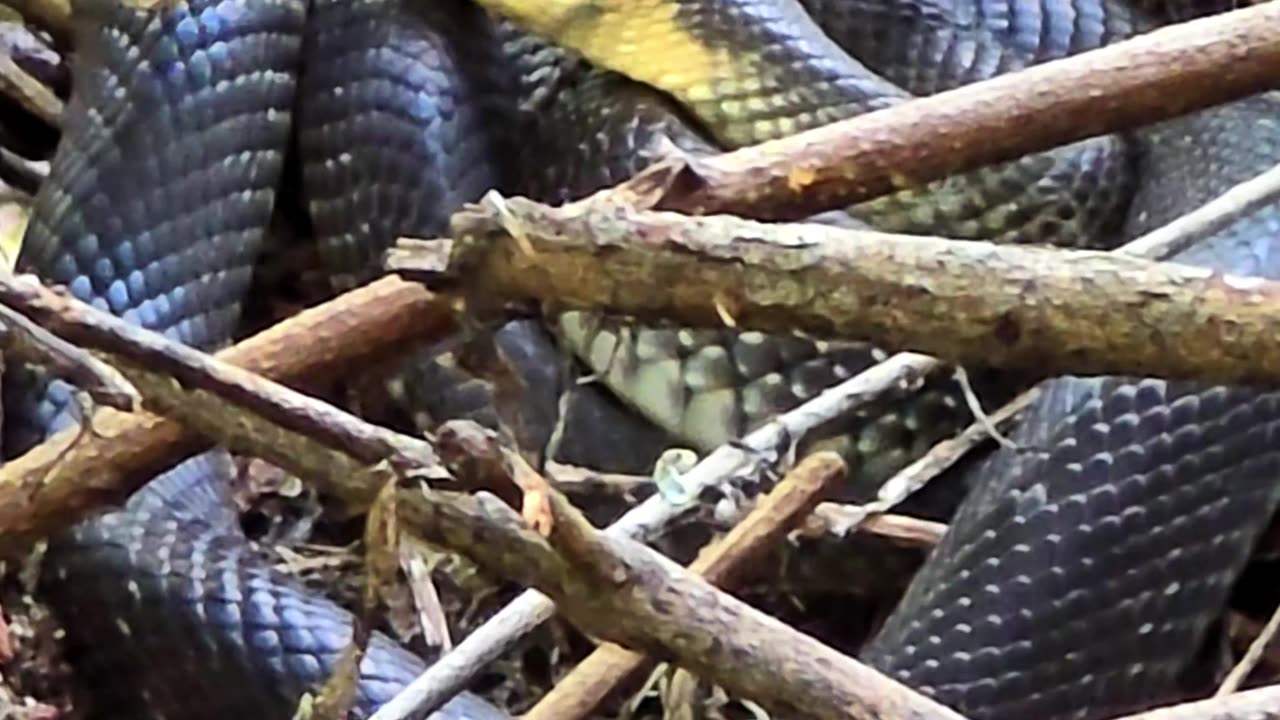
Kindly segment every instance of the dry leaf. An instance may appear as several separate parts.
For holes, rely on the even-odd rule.
[[[447,619],[432,576],[433,563],[431,557],[434,553],[429,546],[409,534],[401,537],[401,566],[408,578],[413,605],[417,611],[416,627],[422,630],[426,643],[445,652],[453,648]]]

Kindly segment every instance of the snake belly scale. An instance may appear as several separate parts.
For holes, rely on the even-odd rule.
[[[76,0],[74,88],[52,173],[38,196],[18,265],[102,308],[209,351],[232,342],[296,132],[308,212],[336,290],[375,275],[377,254],[398,234],[438,234],[450,211],[492,186],[559,202],[622,179],[672,147],[703,154],[772,138],[1127,37],[1164,20],[1123,3],[1094,0],[489,0],[423,3],[406,0],[197,0],[138,10],[105,0]],[[863,659],[973,717],[1106,717],[1172,693],[1277,502],[1280,396],[1258,389],[1209,387],[1130,378],[1052,380],[1015,438],[1034,453],[998,453],[977,469],[974,493]],[[328,675],[349,631],[351,616],[272,570],[244,539],[217,488],[229,469],[217,452],[190,459],[152,483],[125,508],[52,539],[42,591],[66,618],[72,651],[104,717],[287,717],[298,695]],[[1173,217],[1280,161],[1276,97],[1262,96],[1122,137],[1095,138],[856,206],[816,220],[1011,242],[1108,245]],[[635,328],[616,318],[562,317],[551,328],[621,399],[675,438],[705,448],[728,439],[881,357],[871,346],[672,328]],[[963,419],[945,383],[856,421],[852,450],[864,470],[879,478],[900,467]],[[1264,276],[1280,275],[1269,243],[1280,233],[1280,209],[1270,208],[1198,244],[1179,260]],[[26,371],[7,378],[10,456],[72,421],[69,388]],[[367,716],[425,665],[379,635],[363,667],[357,715]],[[440,711],[441,717],[505,717],[499,709],[464,694]],[[507,335],[532,358],[544,357],[552,333],[525,330]],[[156,654],[174,650],[174,638],[186,639],[176,663],[157,668]]]

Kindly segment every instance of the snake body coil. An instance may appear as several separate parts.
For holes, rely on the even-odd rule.
[[[865,656],[868,661],[974,717],[1104,717],[1143,707],[1174,692],[1280,500],[1280,392],[1135,378],[1064,378],[1048,382],[1013,440],[1032,453],[1000,452],[978,471],[981,484],[953,518],[952,528]],[[1132,235],[1158,226],[1280,162],[1280,98],[1271,93],[1146,129],[1146,182],[1130,219]],[[1280,208],[1273,207],[1242,219],[1176,256],[1176,261],[1261,277],[1280,278]]]
[[[124,9],[104,0],[78,0],[76,87],[53,170],[39,197],[19,264],[85,300],[182,341],[210,350],[232,341],[296,124],[308,210],[336,289],[368,280],[376,254],[398,234],[438,234],[449,211],[493,185],[559,202],[622,179],[674,146],[698,154],[768,139],[1130,36],[1156,23],[1128,5],[1100,0],[909,0],[598,0],[583,14],[583,0],[482,0],[515,22],[496,29],[467,2],[244,0],[179,1],[156,11]],[[1050,382],[1015,439],[1033,452],[997,454],[984,464],[950,532],[863,658],[974,718],[1105,717],[1172,693],[1280,496],[1280,393],[1143,379],[1065,378]],[[226,476],[226,457],[213,453],[192,459],[148,487],[125,508],[53,540],[43,591],[65,616],[77,664],[109,715],[122,717],[285,717],[297,695],[327,675],[350,629],[350,616],[269,569],[244,540],[210,483]],[[1262,96],[1144,130],[1135,145],[1120,136],[1095,138],[867,203],[819,220],[1002,241],[1108,244],[1162,223],[1280,161],[1277,98]],[[869,345],[634,326],[579,314],[558,319],[557,334],[629,404],[675,438],[706,448],[734,436],[880,357]],[[943,383],[855,420],[850,452],[870,478],[896,470],[963,419],[952,388]],[[1196,245],[1179,261],[1279,278],[1280,209],[1269,208]],[[23,424],[8,440],[17,451],[71,421],[69,389],[22,373],[6,396]],[[423,666],[380,636],[363,667],[359,713],[367,714]],[[549,336],[530,326],[503,328],[508,345],[545,370]],[[445,717],[502,717],[497,710],[464,695],[441,711]],[[515,112],[518,145],[483,131]],[[190,638],[179,663],[160,669],[154,654],[172,650],[175,637]],[[517,77],[507,83],[486,53],[500,51]],[[89,587],[102,607],[84,602]]]
[[[306,175],[330,260],[339,265],[376,254],[370,230],[356,240],[335,225],[349,207],[384,212],[408,205],[410,220],[427,227],[489,182],[473,146],[458,142],[474,105],[465,102],[455,117],[448,92],[463,92],[445,40],[424,25],[386,24],[399,2],[323,3],[310,11],[302,0],[203,0],[180,2],[154,14],[101,0],[77,2],[75,90],[49,181],[40,189],[18,267],[68,287],[78,298],[201,349],[214,350],[232,341],[284,169],[301,64],[305,56],[329,52],[342,62],[343,76],[309,75],[302,88],[318,98],[307,106],[304,137],[318,162]],[[124,508],[52,539],[41,590],[68,623],[68,649],[102,716],[140,718],[290,718],[302,692],[314,690],[331,675],[350,637],[352,616],[271,568],[241,533],[226,498],[213,494],[231,475],[226,458],[215,452],[189,460],[151,483]],[[341,175],[357,181],[377,160],[351,168],[337,149],[355,138],[394,146],[396,126],[359,124],[397,111],[437,132],[406,131],[440,166],[411,165],[408,178],[378,167],[383,184],[364,194],[346,192]],[[6,394],[25,423],[8,440],[11,453],[75,420],[68,387],[58,381],[46,385],[27,374]],[[356,713],[365,717],[425,668],[424,662],[377,634],[363,663]],[[502,718],[506,714],[465,694],[438,713],[445,718]],[[397,192],[423,176],[436,181],[437,195]],[[336,109],[324,103],[337,79],[351,98]],[[394,51],[404,51],[413,74],[394,67]]]
[[[864,652],[864,659],[972,717],[1106,717],[1171,696],[1278,501],[1276,462],[1277,398],[1274,392],[1147,380],[1070,378],[1050,382],[1015,439],[1029,454],[1002,452],[975,472],[975,492],[953,519],[950,531],[885,627]],[[886,4],[811,1],[807,4],[830,35],[860,48],[858,57],[924,92],[962,84],[988,69],[1011,69],[1099,45],[1150,26],[1152,21],[1113,5],[1076,3],[1062,13],[1028,3],[922,3],[908,6],[919,13],[867,32],[866,13],[887,14]],[[1141,180],[1121,236],[1131,237],[1172,219],[1280,162],[1277,97],[1266,95],[1143,130],[1134,152]],[[684,108],[709,124],[730,122],[698,107],[724,100],[721,111],[736,99],[743,82],[715,62],[703,76],[668,78],[675,70],[650,68],[610,50],[619,35],[644,48],[634,34],[651,32],[650,44],[684,42],[681,31],[714,35],[716,13],[749,12],[761,2],[684,2],[690,20],[676,33],[655,29],[643,12],[620,4],[583,20],[584,26],[558,25],[556,38],[581,50],[599,64],[669,88],[674,97],[700,97]],[[1280,226],[1280,208],[1271,207],[1202,242],[1176,259],[1232,272],[1277,277],[1274,243]],[[883,223],[873,214],[866,217],[878,226],[965,236],[949,226],[911,226],[911,219]],[[912,67],[951,69],[921,78],[897,63],[930,54]],[[497,4],[536,28],[541,19],[523,16],[519,0]],[[1008,53],[992,40],[1003,34],[1026,42]],[[769,29],[785,49],[788,25],[775,18]],[[764,104],[772,124],[782,103]],[[972,63],[941,62],[963,51]],[[883,29],[902,26],[911,43]],[[749,107],[731,121],[741,125],[752,115]],[[786,67],[788,61],[773,55],[771,67]]]

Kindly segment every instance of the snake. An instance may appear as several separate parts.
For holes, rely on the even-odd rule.
[[[1190,3],[1173,14],[1112,0],[482,0],[170,0],[142,8],[107,0],[75,0],[73,88],[51,172],[36,197],[17,266],[106,311],[204,350],[233,343],[284,186],[296,185],[335,292],[375,277],[378,256],[396,236],[439,234],[452,210],[493,188],[561,202],[620,181],[674,149],[695,155],[750,145],[1103,45],[1212,8]],[[859,657],[887,674],[974,718],[1100,718],[1153,704],[1175,693],[1276,505],[1280,397],[1273,390],[1118,377],[1048,380],[1012,440],[974,469],[971,492],[900,603]],[[352,615],[273,568],[242,534],[223,491],[230,460],[217,450],[187,460],[153,480],[123,507],[50,538],[39,591],[65,620],[69,654],[101,715],[113,717],[282,717],[332,672],[350,635]],[[814,221],[969,239],[1108,247],[1162,224],[1280,162],[1280,102],[1273,92],[1122,135],[1092,138],[815,217]],[[674,439],[703,449],[724,441],[885,357],[873,345],[635,324],[580,312],[501,328],[498,340],[544,375],[558,342],[603,380],[580,404],[576,438],[605,455],[626,454],[632,427],[655,447]],[[861,475],[883,478],[965,421],[950,382],[940,382],[852,420],[843,437]],[[76,420],[73,389],[21,367],[6,375],[6,453],[12,456]],[[1221,270],[1276,278],[1280,209],[1272,207],[1235,222],[1175,258]],[[427,665],[382,634],[373,636],[353,714],[365,718]],[[402,395],[446,413],[450,391],[423,388],[446,371],[411,361],[397,381]],[[506,717],[500,709],[465,693],[438,711],[441,718]]]

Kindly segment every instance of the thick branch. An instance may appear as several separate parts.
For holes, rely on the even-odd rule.
[[[547,538],[532,531],[504,504],[466,496],[446,502],[442,493],[404,494],[399,500],[403,519],[428,540],[463,553],[492,572],[530,584],[549,595],[564,614],[583,631],[657,658],[666,658],[739,696],[755,700],[785,717],[893,719],[960,718],[954,712],[718,590],[645,545],[597,530],[554,489],[545,490],[553,518]],[[469,455],[499,451],[473,423],[451,423],[450,442],[465,443]],[[503,453],[515,474],[519,457]],[[496,457],[486,467],[502,464]]]
[[[828,453],[810,455],[798,465],[726,536],[704,550],[688,569],[717,586],[727,588],[736,583],[736,576],[786,535],[787,531],[806,517],[816,506],[820,497],[844,480],[847,468],[838,457]],[[652,665],[652,660],[613,644],[603,644],[565,677],[524,716],[524,720],[568,720],[591,717],[596,707],[618,686],[637,677]]]
[[[17,536],[38,536],[80,519],[103,506],[118,503],[160,471],[183,458],[208,448],[212,443],[174,420],[147,413],[130,414],[104,409],[92,417],[92,433],[80,435],[73,427],[0,468],[0,531],[7,544]],[[409,341],[443,338],[454,331],[454,315],[448,304],[416,284],[393,278],[386,278],[301,313],[217,355],[218,359],[283,382],[329,378],[344,368],[402,348]],[[31,284],[0,276],[0,302],[22,310],[44,328],[85,345],[84,331],[77,335],[78,311],[69,299],[45,290],[33,297]]]
[[[1120,43],[973,84],[732,153],[693,162],[668,186],[666,173],[636,178],[636,187],[659,192],[658,208],[694,213],[728,213],[763,219],[798,219],[969,170],[1098,135],[1131,129],[1280,87],[1280,5],[1263,4],[1164,28]]]
[[[468,279],[468,295],[538,301],[554,309],[583,308],[698,326],[732,326],[780,334],[802,331],[824,338],[868,340],[887,348],[928,353],[959,364],[1030,370],[1052,374],[1131,374],[1235,383],[1274,383],[1280,380],[1280,282],[1218,274],[1203,268],[1144,260],[1123,254],[972,242],[841,229],[822,225],[763,224],[727,216],[700,217],[636,210],[626,203],[603,200],[556,209],[520,198],[491,197],[454,217],[455,241],[428,241],[425,253],[396,252],[390,259],[396,269],[448,266],[451,277]],[[430,254],[435,248],[450,248],[452,257],[445,261]]]

